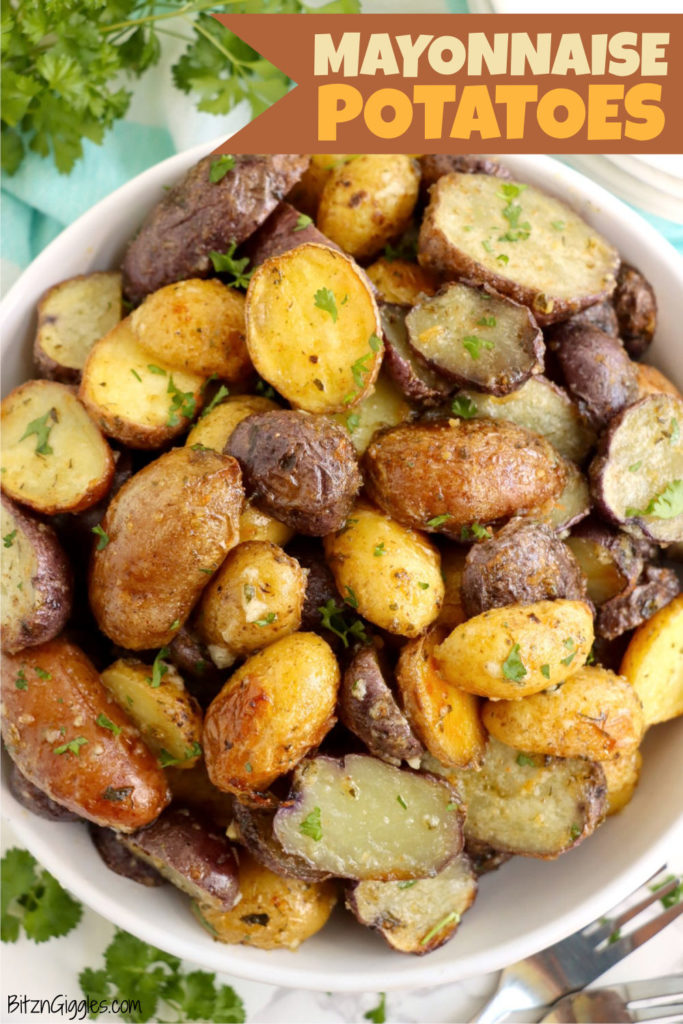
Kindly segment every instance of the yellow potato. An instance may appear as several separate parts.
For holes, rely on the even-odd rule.
[[[189,446],[200,444],[222,453],[226,443],[238,423],[250,415],[280,409],[279,405],[267,398],[257,395],[234,395],[229,397],[200,418],[190,431],[185,442]]]
[[[336,888],[333,882],[313,883],[279,876],[260,864],[245,851],[239,850],[239,881],[240,899],[236,906],[228,912],[220,911],[202,904],[193,904],[193,910],[200,923],[218,940],[226,943],[253,946],[262,949],[297,949],[300,944],[321,929],[327,921],[336,902]]]
[[[241,543],[232,549],[203,593],[197,614],[196,627],[215,664],[222,668],[230,666],[236,658],[262,648],[299,628],[306,588],[306,575],[297,562],[276,545],[266,541],[250,541]]]
[[[556,600],[493,608],[458,625],[435,651],[436,660],[444,676],[455,685],[469,692],[493,698],[517,700],[562,682],[584,665],[590,651],[594,637],[592,613],[588,605],[579,601]]]
[[[378,378],[373,392],[352,409],[335,415],[334,419],[349,430],[354,447],[359,455],[366,450],[375,432],[383,428],[405,422],[413,417],[415,411],[406,398],[389,376],[383,370]]]
[[[461,547],[450,544],[441,547],[441,570],[445,585],[445,593],[443,605],[437,623],[446,626],[451,630],[467,619],[462,605],[461,586],[467,551]]]
[[[392,633],[408,637],[416,637],[437,618],[443,601],[444,590],[438,551],[421,533],[401,525],[382,512],[364,503],[358,503],[352,509],[345,526],[339,531],[324,538],[325,553],[340,593],[345,601],[371,622]]]
[[[683,595],[680,595],[636,629],[622,660],[620,671],[633,686],[642,702],[647,726],[673,718],[683,714]]]
[[[417,302],[420,295],[434,296],[439,286],[438,279],[431,273],[416,263],[401,259],[390,260],[385,257],[381,257],[365,269],[366,273],[379,293],[381,299],[386,302],[412,306]]]
[[[622,810],[630,801],[638,784],[642,762],[641,752],[637,749],[620,753],[617,757],[609,761],[602,762],[602,767],[604,771],[607,784],[607,798],[608,804],[607,815],[610,816]]]
[[[174,765],[181,769],[194,767],[201,755],[202,714],[199,704],[186,690],[182,679],[174,667],[161,658],[153,665],[148,665],[136,659],[120,658],[100,674],[103,685],[138,728],[146,744],[158,757],[162,767]]]
[[[559,686],[515,701],[500,700],[486,702],[482,714],[483,722],[489,732],[502,742],[531,752],[566,757],[584,757],[591,760],[604,761],[637,747],[644,733],[644,719],[641,702],[630,684],[625,679],[602,667],[585,665]]]
[[[345,411],[371,393],[383,356],[382,330],[377,307],[368,282],[360,268],[343,253],[318,244],[307,243],[267,260],[256,269],[248,288],[246,312],[248,350],[257,372],[295,407],[316,413]]]
[[[360,156],[333,169],[324,184],[318,209],[317,226],[328,237],[355,258],[368,259],[375,255],[389,240],[403,233],[408,225],[418,197],[420,174],[416,162],[405,154],[376,154]]]
[[[244,505],[239,524],[239,530],[240,542],[252,541],[268,541],[282,547],[295,535],[293,529],[261,510],[248,499]]]
[[[440,672],[433,656],[433,649],[446,632],[436,627],[423,636],[410,641],[401,651],[396,671],[396,677],[403,700],[404,711],[414,731],[432,756],[444,766],[464,768],[474,766],[482,760],[486,749],[487,735],[480,719],[480,700],[475,696],[457,688],[447,681]]]
[[[313,154],[310,159],[309,166],[302,177],[294,186],[288,195],[287,200],[300,211],[308,215],[315,220],[323,188],[333,169],[343,166],[347,162],[355,159],[354,155],[340,154]]]

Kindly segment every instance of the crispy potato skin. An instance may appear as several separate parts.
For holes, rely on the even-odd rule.
[[[340,680],[338,664],[328,644],[313,633],[294,633],[277,641],[248,659],[230,678],[208,708],[204,722],[203,746],[209,779],[217,788],[240,795],[263,790],[279,776],[290,770],[307,752],[319,744],[334,723],[334,711]]]
[[[601,429],[623,408],[636,400],[638,387],[636,369],[619,340],[594,327],[579,323],[568,323],[558,328],[550,345],[558,360],[569,392],[594,428]]]
[[[340,528],[346,520],[361,483],[355,451],[346,431],[331,420],[294,410],[282,410],[251,415],[234,429],[225,450],[238,460],[244,474],[245,484],[261,508],[299,533],[322,537]]]
[[[596,633],[609,640],[613,639],[639,626],[677,596],[681,589],[678,577],[674,570],[662,567],[646,566],[642,577],[633,588],[606,601],[598,611],[596,622]]]
[[[10,791],[18,803],[34,814],[46,820],[62,822],[82,821],[79,815],[69,810],[52,799],[36,785],[28,780],[20,770],[17,764],[12,762],[8,779],[8,783]]]
[[[340,247],[328,238],[311,222],[300,226],[302,214],[289,203],[284,202],[279,204],[270,216],[246,242],[240,251],[250,259],[249,268],[255,268],[267,260],[306,243],[315,243],[340,251]]]
[[[642,701],[647,726],[673,718],[683,714],[683,660],[680,653],[680,638],[683,632],[683,595],[679,595],[636,630],[628,645],[619,670],[629,681]]]
[[[534,694],[518,701],[487,701],[482,712],[483,723],[490,733],[503,743],[535,753],[566,757],[584,757],[590,760],[604,761],[634,749],[640,743],[644,730],[644,719],[641,702],[630,683],[606,669],[596,666],[583,666],[557,689]]]
[[[638,397],[641,398],[651,394],[668,394],[679,399],[683,399],[683,396],[675,384],[671,381],[655,367],[644,363],[639,363],[635,366],[637,377],[638,393]]]
[[[125,483],[108,508],[101,525],[109,540],[105,548],[93,552],[89,582],[89,594],[92,610],[102,631],[121,646],[135,651],[163,646],[172,640],[177,628],[174,622],[184,623],[209,577],[199,570],[217,567],[239,537],[239,519],[243,498],[240,469],[235,460],[212,451],[178,448],[155,460]]]
[[[240,902],[229,912],[218,912],[202,904],[193,908],[199,921],[219,941],[232,944],[241,944],[264,949],[295,949],[325,925],[337,900],[336,888],[333,882],[317,883],[282,877],[260,864],[244,850],[239,854],[239,878]]]
[[[282,407],[261,395],[232,395],[201,417],[192,428],[187,437],[186,444],[190,447],[195,444],[200,444],[222,453],[233,431],[242,420],[253,414],[271,411],[277,411]]]
[[[419,159],[421,174],[421,191],[426,201],[430,189],[441,176],[455,172],[484,174],[510,180],[512,176],[508,169],[494,160],[488,157],[448,154],[441,154],[422,155]]]
[[[136,305],[149,293],[169,283],[192,277],[207,277],[213,268],[208,254],[214,250],[224,253],[233,241],[239,244],[261,224],[307,168],[309,157],[300,155],[237,155],[235,165],[219,182],[210,183],[210,170],[216,156],[211,155],[198,162],[151,212],[126,252],[122,265],[124,295]]]
[[[332,600],[336,602],[338,598],[338,593],[333,575],[325,559],[324,552],[320,540],[299,536],[288,547],[288,553],[297,560],[300,565],[307,573],[306,590],[302,614],[301,628],[305,631],[320,632],[324,629],[323,637],[337,653],[341,644],[340,639],[321,625],[322,619],[320,608]]]
[[[554,531],[546,524],[513,520],[490,539],[473,545],[466,558],[462,580],[462,601],[467,618],[475,616],[490,608],[512,604],[564,598],[572,600],[586,600],[586,581],[576,560]]]
[[[615,338],[619,337],[619,324],[613,304],[610,300],[603,300],[588,307],[571,317],[563,323],[572,325],[576,324],[587,325],[600,330]],[[554,328],[550,327],[550,337],[552,337]],[[559,324],[559,329],[562,330],[563,324]]]
[[[165,884],[165,880],[154,867],[133,854],[121,841],[121,834],[111,829],[97,826],[91,823],[89,830],[90,836],[94,846],[102,860],[109,869],[115,873],[130,880],[148,887],[158,887]]]
[[[652,286],[638,270],[632,266],[622,262],[619,270],[616,287],[613,297],[613,302],[619,326],[619,334],[629,355],[634,359],[640,359],[651,343],[656,329],[657,317],[657,305],[655,293]]]
[[[303,857],[286,852],[274,835],[273,828],[274,808],[264,809],[247,806],[236,800],[234,810],[234,818],[239,830],[240,840],[247,848],[249,852],[260,864],[284,878],[293,878],[312,883],[324,881],[331,876],[327,873],[321,872],[308,863]]]
[[[379,306],[385,345],[385,365],[388,373],[406,397],[425,406],[439,405],[454,390],[454,384],[436,371],[410,344],[406,323],[407,307],[393,302],[384,302]]]
[[[3,692],[2,734],[9,753],[27,779],[58,803],[82,817],[101,825],[124,831],[132,831],[154,820],[170,800],[170,792],[163,773],[130,721],[107,694],[93,665],[80,649],[64,639],[47,642],[25,654],[3,655]],[[54,751],[78,738],[86,739],[75,754],[70,749],[59,755]],[[119,734],[95,721],[101,713],[119,730]],[[17,688],[16,681],[26,681],[25,689]]]
[[[20,507],[3,494],[2,537],[10,537],[10,542],[5,541],[2,562],[2,598],[1,621],[3,647],[10,654],[52,639],[61,632],[71,613],[73,590],[73,574],[65,554],[53,529]]]
[[[510,605],[489,610],[457,626],[435,650],[436,661],[444,677],[454,685],[468,692],[492,698],[518,700],[562,682],[582,667],[588,657],[594,637],[592,611],[585,602],[558,599],[525,605]],[[516,671],[507,661],[512,656],[515,662],[517,655],[525,671]],[[518,678],[510,678],[503,666],[507,663],[510,674]]]
[[[366,451],[363,462],[369,496],[387,513],[406,525],[460,539],[462,528],[475,522],[487,523],[536,507],[559,493],[564,482],[564,471],[556,453],[547,441],[516,425],[504,422],[450,420],[426,424],[395,427],[379,434]],[[445,521],[429,527],[430,520],[446,515]]]
[[[415,304],[421,295],[431,296],[435,294],[439,286],[438,278],[419,264],[402,259],[391,259],[380,257],[366,269],[366,273],[377,290],[380,298],[383,302],[411,306]]]
[[[638,784],[642,762],[642,756],[639,750],[624,751],[611,761],[603,761],[602,765],[607,783],[607,798],[608,804],[607,815],[610,816],[622,810],[630,801]]]

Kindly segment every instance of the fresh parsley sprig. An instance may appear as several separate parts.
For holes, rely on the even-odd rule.
[[[17,942],[22,928],[27,937],[38,943],[67,934],[76,927],[82,917],[82,908],[47,871],[41,868],[28,851],[12,848],[6,852],[0,863],[1,875],[1,911],[0,934],[3,942]]]

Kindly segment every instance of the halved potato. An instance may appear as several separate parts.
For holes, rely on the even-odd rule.
[[[597,608],[610,599],[627,590],[631,590],[641,574],[643,567],[643,558],[632,538],[624,532],[613,529],[594,519],[590,519],[577,526],[565,542],[578,562],[586,579],[588,597]]]
[[[38,323],[33,352],[35,362],[41,376],[67,383],[77,383],[91,346],[117,324],[122,315],[122,298],[121,273],[116,270],[82,275],[63,281],[49,289],[43,296],[38,306]]]
[[[135,659],[120,658],[101,673],[102,683],[117,703],[128,715],[138,728],[146,744],[159,758],[162,767],[176,765],[180,768],[192,768],[201,756],[202,716],[199,704],[186,690],[182,679],[174,667],[162,659],[163,649],[152,666]]]
[[[2,488],[10,497],[42,514],[51,515],[63,512],[80,512],[97,503],[108,492],[114,472],[113,454],[97,426],[70,387],[63,384],[41,380],[30,380],[16,388],[3,399],[1,410],[2,434]]]
[[[623,751],[615,758],[601,763],[607,783],[608,816],[618,813],[630,802],[638,783],[642,764],[642,757],[640,750]]]
[[[587,478],[574,462],[568,459],[562,459],[561,463],[565,476],[564,486],[558,495],[552,497],[536,508],[526,513],[524,518],[547,524],[558,533],[562,534],[588,516],[592,507],[590,490]]]
[[[409,310],[406,306],[384,302],[379,306],[385,344],[385,364],[386,370],[407,398],[427,406],[439,405],[454,390],[455,384],[427,363],[426,359],[415,350],[409,340],[406,319]]]
[[[250,357],[259,374],[294,406],[312,412],[341,412],[371,393],[382,359],[381,325],[375,300],[363,273],[348,256],[326,247],[308,243],[267,261],[255,271],[249,286],[246,305],[247,343]]]
[[[440,548],[442,577],[444,581],[445,591],[442,608],[437,620],[437,625],[442,625],[448,627],[449,631],[467,619],[463,606],[461,588],[467,552],[462,546],[444,543]]]
[[[129,316],[92,347],[84,368],[79,395],[90,414],[105,434],[131,447],[145,449],[157,448],[186,430],[203,401],[203,375],[174,369],[149,353],[138,341]]]
[[[489,284],[498,292],[530,307],[538,323],[544,325],[562,320],[610,295],[614,291],[619,260],[618,253],[567,205],[530,185],[505,181],[483,174],[452,173],[440,177],[432,189],[420,232],[418,262],[429,269],[477,284]]]
[[[251,541],[266,541],[282,547],[294,536],[294,530],[267,513],[262,511],[253,501],[248,499],[245,503],[240,518],[239,529],[240,543]]]
[[[683,395],[673,382],[655,367],[644,363],[635,363],[638,388],[638,397],[644,397],[650,394],[669,394],[676,398],[683,399]]]
[[[335,420],[348,429],[356,452],[360,455],[365,451],[376,432],[387,427],[408,421],[414,416],[415,410],[388,374],[383,369],[376,381],[373,392],[352,409],[334,415]]]
[[[235,427],[244,419],[252,414],[279,410],[280,406],[269,399],[259,395],[239,395],[230,396],[199,417],[187,436],[186,444],[191,447],[197,443],[222,453]]]
[[[420,296],[432,296],[438,289],[438,280],[434,275],[418,264],[402,259],[390,259],[381,256],[365,270],[383,302],[411,306],[415,304]]]
[[[286,852],[273,833],[273,820],[277,808],[248,806],[236,799],[234,807],[234,818],[227,833],[237,832],[237,839],[259,863],[284,878],[296,878],[306,882],[318,882],[327,880],[330,875],[313,867],[301,857]]]
[[[646,724],[651,725],[683,714],[683,657],[681,652],[683,632],[683,595],[679,595],[636,630],[628,646],[619,670],[631,683],[643,704]]]

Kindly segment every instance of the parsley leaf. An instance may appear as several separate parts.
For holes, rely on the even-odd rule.
[[[346,603],[354,609],[358,609],[359,605],[358,599],[353,589],[349,586],[345,586],[345,591],[347,592],[347,596],[344,599]]]
[[[313,223],[313,221],[311,217],[303,213],[299,213],[297,220],[296,225],[293,229],[293,232],[298,232],[303,230]]]
[[[172,427],[179,425],[181,421],[180,416],[190,420],[194,415],[196,408],[196,398],[192,392],[182,392],[175,384],[172,376],[170,376],[167,391],[172,397],[171,403],[168,414],[167,425]]]
[[[461,529],[460,539],[464,541],[473,537],[478,540],[483,540],[490,539],[491,535],[491,532],[489,528],[483,526],[476,521],[474,521],[470,526],[464,525]]]
[[[683,900],[683,884],[679,881],[676,887],[669,893],[660,897],[660,901],[665,909],[669,909]],[[655,892],[661,889],[669,883],[675,880],[675,875],[669,875],[662,881],[654,885],[650,886],[650,891]]]
[[[152,668],[152,677],[146,677],[148,682],[152,688],[158,688],[161,684],[163,677],[169,672],[169,667],[164,660],[169,654],[169,649],[166,647],[162,647],[155,657]]]
[[[80,752],[80,748],[88,743],[88,741],[84,736],[79,736],[70,741],[63,744],[53,749],[53,754],[62,755],[68,752],[73,754],[79,757]]]
[[[250,262],[248,257],[235,259],[234,254],[238,245],[234,240],[224,254],[212,250],[209,254],[214,270],[218,273],[232,275],[234,280],[227,282],[237,288],[247,288],[251,277],[253,273],[253,269],[247,272],[246,268]]]
[[[52,427],[58,420],[56,410],[53,408],[46,412],[43,416],[32,421],[28,425],[24,433],[19,440],[21,440],[35,435],[36,439],[35,454],[48,455],[53,454],[53,449],[48,443],[49,438]],[[47,422],[48,418],[52,418],[53,424],[49,426]]]
[[[443,513],[445,514],[438,515],[427,521],[426,526],[429,528],[433,528],[435,529],[442,525],[453,516],[449,513]]]
[[[105,549],[111,540],[104,530],[101,525],[98,524],[90,530],[99,538],[96,548],[97,551],[101,551]]]
[[[336,300],[333,292],[327,288],[321,288],[314,294],[314,302],[316,307],[328,313],[331,317],[333,322],[336,323],[338,318],[338,312],[336,304]]]
[[[321,824],[321,809],[317,805],[299,825],[299,830],[302,834],[311,838],[315,841],[321,841],[323,834]]]
[[[49,873],[40,867],[28,851],[12,848],[5,854],[0,863],[1,875],[1,937],[3,942],[14,942],[18,939],[22,925],[27,937],[38,943],[46,941],[50,938],[65,935],[77,926],[82,915],[82,906],[69,895]]]
[[[514,682],[521,682],[528,673],[519,655],[520,648],[520,644],[514,644],[505,660],[502,664],[502,671],[504,676]]]
[[[277,613],[271,611],[263,618],[255,620],[255,624],[260,627],[265,627],[273,623],[277,618]]]
[[[356,413],[352,413],[347,416],[346,421],[346,426],[350,433],[352,433],[359,427],[360,423],[360,415]]]
[[[23,667],[18,673],[15,680],[15,688],[24,691],[28,689],[28,685]]]
[[[477,412],[477,406],[468,396],[458,396],[452,401],[451,408],[452,414],[464,419],[470,419],[476,416]]]
[[[13,544],[17,534],[17,529],[16,529],[6,534],[3,538],[3,543],[5,548],[10,548]]]
[[[457,912],[453,911],[448,914],[431,929],[427,933],[420,941],[420,945],[425,945],[433,938],[441,932],[452,923],[458,923],[460,919],[460,915]]]
[[[364,1019],[372,1022],[372,1024],[385,1024],[386,1020],[386,994],[383,992],[379,994],[379,1002],[377,1006],[364,1013]]]
[[[112,732],[115,737],[121,733],[121,728],[110,720],[104,713],[100,713],[95,720],[96,724]]]
[[[479,337],[475,335],[464,336],[462,340],[463,346],[473,359],[478,359],[482,349],[491,350],[495,348],[494,342]]]
[[[235,160],[233,156],[229,154],[223,154],[211,162],[209,177],[211,183],[218,183],[225,177],[228,172],[234,168],[235,164]]]
[[[223,399],[229,396],[229,390],[225,385],[221,384],[216,393],[213,397],[210,402],[200,415],[200,419],[205,417],[218,405],[223,401]]]
[[[318,607],[321,617],[321,625],[340,638],[345,648],[349,648],[350,638],[364,643],[368,641],[364,625],[361,619],[355,619],[349,624],[344,617],[345,609],[339,608],[334,600],[330,599],[326,604]]]
[[[641,510],[630,507],[626,508],[625,513],[627,517],[642,516],[651,516],[655,518],[666,519],[673,518],[683,513],[683,479],[677,479],[672,481],[657,495],[651,500],[645,509]]]
[[[374,546],[373,555],[375,557],[380,557],[386,554],[385,547],[385,542],[383,541]]]
[[[536,763],[533,758],[521,752],[517,754],[516,762],[519,766],[523,766],[536,767]]]

